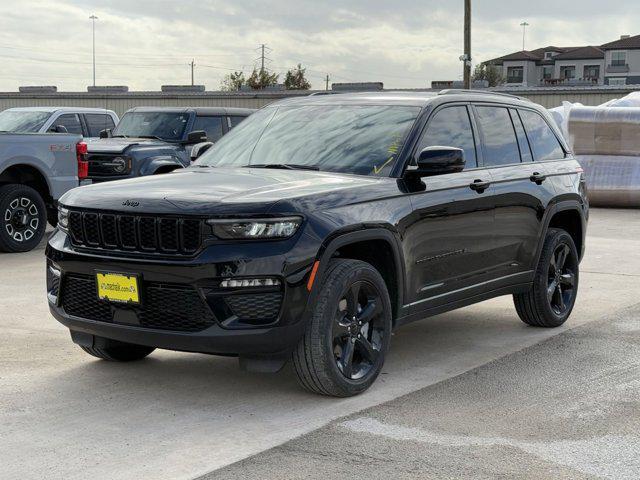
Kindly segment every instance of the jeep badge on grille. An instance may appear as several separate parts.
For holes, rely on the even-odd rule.
[[[122,206],[135,207],[139,206],[139,202],[130,200],[127,200],[122,203]]]

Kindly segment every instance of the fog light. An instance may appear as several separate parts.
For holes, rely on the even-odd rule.
[[[273,278],[267,278],[265,279],[224,279],[220,284],[220,288],[236,288],[259,287],[265,287],[280,286],[280,280]]]

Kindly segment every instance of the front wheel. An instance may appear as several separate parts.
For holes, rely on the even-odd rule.
[[[514,295],[514,303],[518,314],[522,321],[532,326],[541,327],[557,327],[563,324],[571,313],[577,297],[579,273],[579,258],[573,239],[566,231],[553,228],[548,231],[536,271],[532,287],[528,292]]]
[[[371,265],[362,261],[346,259],[333,259],[329,264],[320,284],[318,298],[304,335],[293,353],[293,364],[300,384],[309,391],[330,396],[347,397],[359,394],[371,386],[381,371],[389,346],[392,322],[391,305],[385,282],[378,271]]]
[[[28,252],[37,246],[44,236],[47,218],[46,205],[38,192],[29,186],[17,184],[0,185],[0,251],[9,252]]]

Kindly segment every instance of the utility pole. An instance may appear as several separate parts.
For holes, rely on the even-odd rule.
[[[330,78],[328,73],[326,76],[326,91],[330,90],[329,89],[329,84]]]
[[[464,68],[463,72],[464,86],[465,89],[470,89],[471,85],[471,0],[465,0],[464,25]]]
[[[523,29],[522,47],[522,51],[525,51],[525,43],[526,27],[530,26],[530,24],[525,21],[520,24],[520,25]]]
[[[195,61],[193,58],[191,64],[190,62],[191,70],[191,85],[194,86],[194,73]]]
[[[95,52],[95,21],[99,18],[93,14],[89,17],[92,21],[92,36],[93,40],[92,44],[93,58],[93,85],[95,88],[96,84],[96,73]]]
[[[261,75],[264,71],[265,61],[265,44],[261,44]]]

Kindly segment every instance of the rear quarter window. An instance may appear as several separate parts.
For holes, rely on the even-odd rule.
[[[520,110],[519,112],[530,143],[533,150],[534,157],[536,161],[552,160],[565,158],[565,153],[560,143],[554,133],[541,115],[535,112],[527,110]]]

